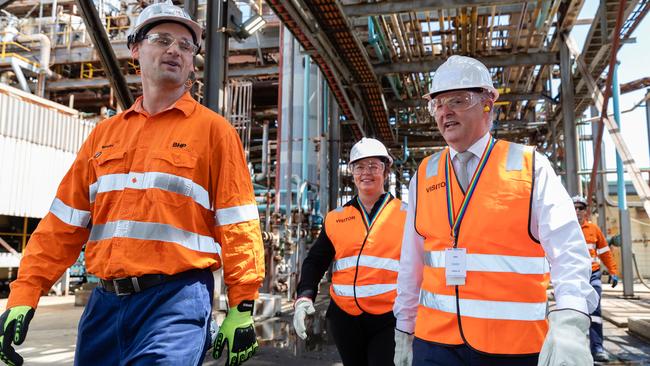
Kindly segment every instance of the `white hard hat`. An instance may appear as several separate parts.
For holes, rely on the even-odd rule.
[[[130,48],[134,44],[141,40],[137,39],[140,31],[147,30],[148,26],[163,22],[174,22],[179,23],[187,27],[191,31],[195,44],[200,45],[203,33],[203,29],[200,24],[195,21],[181,8],[173,4],[171,0],[166,1],[153,4],[145,8],[138,16],[131,31],[128,36],[126,45]]]
[[[496,101],[499,95],[498,91],[493,86],[491,74],[485,65],[479,61],[473,58],[464,56],[453,55],[446,60],[436,71],[432,79],[432,85],[429,93],[424,98],[431,99],[440,93],[453,90],[458,90],[480,88],[484,89],[492,94],[492,100]]]
[[[378,140],[371,138],[366,138],[364,137],[352,147],[350,154],[350,158],[349,163],[353,163],[361,159],[372,157],[382,157],[388,159],[390,166],[393,162],[393,160],[390,156],[385,146]]]
[[[572,197],[573,203],[576,204],[576,203],[583,204],[585,207],[589,205],[588,204],[586,198],[582,196],[578,195]]]

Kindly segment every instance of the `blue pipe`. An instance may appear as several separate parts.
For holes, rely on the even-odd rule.
[[[540,0],[538,1],[543,1],[542,7],[535,24],[535,28],[537,29],[541,28],[548,15],[551,5],[551,1],[547,0]]]
[[[376,21],[374,17],[370,16],[368,18],[368,31],[369,29],[368,38],[369,44],[372,46],[378,59],[383,63],[385,60],[382,49],[383,43],[384,43],[380,32],[375,31],[375,23]],[[399,100],[403,100],[396,84],[396,76],[386,76],[389,83],[393,92],[398,99]],[[401,88],[401,85],[398,87]]]
[[[309,135],[308,131],[309,125],[309,111],[310,79],[311,59],[309,55],[306,55],[304,60],[305,62],[304,67],[303,100],[303,115],[302,138],[302,172],[301,176],[303,181],[307,181],[308,169],[308,143]]]
[[[617,151],[616,156],[617,178],[618,206],[619,210],[627,210],[626,192],[623,163],[621,157]],[[614,115],[615,120],[619,127],[619,132],[621,129],[621,120],[619,100],[620,90],[620,86],[618,80],[618,70],[619,62],[617,61],[613,70],[612,91]]]
[[[406,136],[404,136],[403,152],[402,156],[404,157],[400,159],[396,159],[394,163],[397,165],[400,165],[405,163],[408,159],[410,154],[408,149],[407,147],[408,137]]]

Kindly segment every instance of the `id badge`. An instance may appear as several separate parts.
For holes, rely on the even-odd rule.
[[[467,259],[466,252],[466,248],[449,248],[445,250],[445,266],[446,284],[447,286],[464,285],[466,277],[466,263]]]

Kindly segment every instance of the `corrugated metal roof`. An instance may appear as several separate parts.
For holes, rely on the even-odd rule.
[[[94,122],[78,118],[78,113],[74,110],[0,84],[0,214],[41,218],[47,213],[61,180],[71,165],[79,148],[94,126]]]

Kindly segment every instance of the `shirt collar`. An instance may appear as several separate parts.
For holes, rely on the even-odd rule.
[[[187,118],[196,108],[197,101],[192,98],[189,92],[185,92],[174,104],[165,110],[166,111],[172,109],[179,109]],[[139,96],[130,108],[125,111],[125,117],[129,117],[131,113],[135,113],[139,114],[148,115],[148,114],[144,109],[142,105],[143,96]]]
[[[484,152],[485,148],[488,143],[491,136],[489,131],[466,150],[472,152],[475,156],[480,158]],[[450,146],[449,146],[450,153],[450,157],[453,161],[453,158],[459,153]]]

